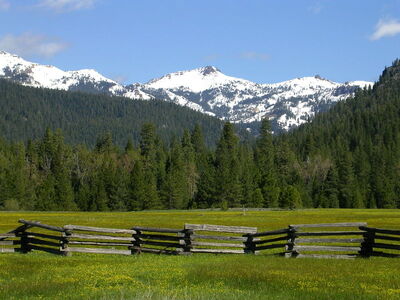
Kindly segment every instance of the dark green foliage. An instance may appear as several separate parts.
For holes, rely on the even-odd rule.
[[[0,135],[10,141],[25,141],[42,137],[47,127],[53,130],[60,128],[63,132],[66,142],[70,144],[85,144],[92,147],[98,142],[96,138],[110,132],[117,146],[124,147],[128,139],[132,139],[136,144],[140,139],[140,128],[145,123],[152,123],[156,126],[161,139],[167,142],[175,135],[181,135],[186,128],[192,129],[193,124],[200,124],[205,133],[207,146],[214,145],[218,138],[223,124],[220,120],[175,104],[157,100],[151,101],[136,100],[77,92],[73,92],[25,87],[8,81],[0,78]]]
[[[339,201],[338,178],[337,169],[333,166],[331,166],[327,174],[326,178],[323,182],[316,200],[317,200],[316,207],[331,208],[339,208]]]
[[[298,190],[295,186],[289,185],[285,187],[284,187],[280,195],[279,204],[280,207],[283,208],[293,209],[300,208],[302,207],[302,203],[301,196]]]
[[[277,207],[278,205],[279,191],[277,173],[277,168],[275,164],[276,152],[273,143],[273,139],[270,126],[268,119],[263,119],[261,125],[260,135],[257,141],[255,151],[255,162],[258,168],[259,172],[259,182],[258,184],[264,200],[265,201],[261,204],[266,207]],[[277,161],[282,169],[287,163],[283,163],[282,161]]]
[[[222,135],[218,144],[216,152],[215,167],[215,181],[218,188],[217,193],[217,197],[221,202],[226,202],[229,206],[234,207],[240,206],[241,200],[241,194],[239,176],[239,160],[238,151],[239,140],[234,131],[234,127],[231,123],[227,122],[223,129]]]
[[[163,118],[151,123],[147,117],[150,108],[158,109],[156,104],[135,105],[140,102],[89,95],[30,89],[0,81],[0,92],[24,108],[22,97],[32,97],[32,107],[26,107],[27,114],[34,122],[43,117],[41,111],[48,113],[66,110],[58,116],[60,123],[47,123],[63,126],[65,117],[82,126],[74,136],[69,126],[66,130],[67,143],[61,130],[43,129],[41,125],[26,127],[24,133],[10,122],[20,117],[10,102],[4,102],[12,108],[0,108],[5,117],[0,123],[7,139],[11,133],[17,135],[10,142],[0,139],[0,208],[8,210],[83,210],[90,211],[166,209],[249,207],[280,207],[286,209],[295,209],[304,207],[345,208],[400,208],[400,66],[397,60],[393,66],[384,71],[379,82],[371,89],[358,91],[354,97],[338,104],[331,110],[316,117],[314,121],[284,135],[272,136],[269,121],[263,119],[259,135],[254,143],[239,138],[233,125],[225,122],[222,132],[212,122],[205,126],[203,120],[189,132],[189,123],[172,120],[171,131],[162,131]],[[99,131],[97,125],[111,120],[112,114],[102,115],[102,104],[112,111],[130,110],[136,107],[148,107],[138,111],[142,122],[129,123],[126,118],[120,119],[121,124],[132,126],[128,131],[118,126]],[[167,104],[165,113],[174,119],[178,110]],[[37,135],[42,131],[41,139],[29,140],[25,144],[14,141]],[[85,139],[82,134],[91,141],[76,146],[67,142]],[[220,134],[216,147],[207,146],[207,140],[216,140],[215,136]],[[89,117],[95,116],[93,128],[89,124]],[[55,100],[52,110],[48,106],[53,96]],[[79,109],[85,113],[71,117]],[[94,105],[92,111],[82,103]],[[30,114],[36,109],[35,117]]]
[[[262,207],[264,203],[264,199],[260,188],[257,188],[253,190],[252,200],[249,206],[252,207]]]
[[[127,203],[127,208],[130,210],[138,210],[143,209],[143,202],[146,198],[146,191],[144,174],[142,164],[140,160],[137,160],[134,165],[130,175],[130,181],[128,187],[130,191],[129,197]]]
[[[308,186],[309,194],[314,200],[314,206],[355,208],[364,207],[392,208],[399,207],[399,199],[400,133],[400,63],[397,59],[391,67],[386,68],[377,83],[371,88],[357,91],[355,97],[339,103],[327,112],[317,115],[313,121],[279,138],[279,148],[285,143],[290,143],[300,164],[300,169],[305,170],[304,166],[308,165],[319,155],[331,167],[325,177],[322,171],[322,176],[313,183],[307,182],[308,177],[302,174],[303,179]]]

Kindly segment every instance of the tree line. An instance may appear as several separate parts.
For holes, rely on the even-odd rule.
[[[207,147],[201,127],[197,125],[191,132],[185,130],[182,137],[173,139],[167,147],[157,133],[155,125],[148,122],[142,126],[139,145],[135,146],[133,142],[129,140],[124,148],[120,148],[114,144],[110,133],[103,135],[97,139],[95,147],[91,149],[83,145],[73,146],[66,144],[60,129],[54,132],[48,129],[42,139],[26,143],[8,143],[3,139],[0,144],[0,206],[7,209],[44,210],[72,210],[95,211],[123,210],[205,208],[214,207],[282,207],[293,208],[302,206],[301,196],[296,186],[286,183],[286,180],[293,176],[291,169],[291,151],[280,151],[276,153],[278,161],[273,161],[274,151],[273,140],[268,121],[264,120],[262,127],[262,132],[255,146],[240,141],[231,122],[225,123],[219,140],[214,150]],[[285,174],[278,176],[285,169]],[[275,169],[278,162],[280,167]]]
[[[160,136],[160,127],[148,122],[142,125],[137,141],[128,140],[122,148],[113,141],[113,134],[109,133],[99,136],[93,147],[83,144],[75,145],[65,142],[62,131],[48,129],[42,138],[29,141],[25,143],[0,140],[0,206],[4,209],[105,211],[112,210],[183,209],[218,207],[225,209],[229,207],[277,207],[291,209],[305,207],[350,208],[400,208],[400,63],[397,59],[391,67],[386,68],[375,86],[357,92],[353,98],[339,103],[327,112],[317,115],[313,121],[285,134],[273,136],[269,121],[265,118],[261,123],[259,134],[254,142],[239,138],[234,125],[226,121],[222,129],[214,132],[218,137],[215,147],[208,145],[202,126],[197,125],[191,130],[186,130],[167,141]]]
[[[384,171],[373,170],[369,172],[371,188],[375,202],[371,202],[359,185],[366,171],[356,173],[353,167],[358,167],[359,159],[352,159],[351,155],[343,153],[337,163],[318,154],[308,156],[301,162],[286,139],[274,140],[267,120],[263,120],[261,128],[261,133],[254,144],[240,142],[232,124],[226,122],[214,151],[205,145],[203,133],[200,126],[196,126],[192,132],[186,130],[183,135],[166,146],[157,134],[155,124],[148,123],[143,125],[140,135],[140,144],[136,146],[129,140],[124,148],[120,148],[113,143],[111,134],[106,134],[98,138],[93,150],[83,145],[71,146],[65,143],[61,131],[47,130],[43,138],[26,144],[0,141],[0,205],[3,209],[108,211],[115,210],[171,209],[247,207],[294,208],[309,207],[354,208],[369,207],[398,208],[398,191],[389,185],[389,177],[384,185],[377,182]],[[382,158],[376,158],[382,164]]]

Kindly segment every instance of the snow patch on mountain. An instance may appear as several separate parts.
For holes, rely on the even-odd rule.
[[[41,65],[27,61],[18,56],[0,50],[0,76],[28,86],[65,90],[98,93],[135,99],[149,100],[158,99],[168,101],[229,121],[239,123],[250,123],[258,121],[265,117],[269,118],[275,128],[285,130],[292,128],[308,121],[317,113],[328,109],[337,102],[352,96],[357,88],[363,88],[374,83],[363,81],[355,81],[343,83],[334,82],[318,76],[297,78],[283,82],[268,84],[261,84],[225,75],[217,67],[209,66],[190,70],[171,73],[143,84],[138,83],[124,86],[113,80],[109,79],[92,69],[86,69],[75,71],[64,71],[52,66]]]
[[[212,66],[205,67],[187,71],[182,71],[169,74],[157,79],[153,79],[146,84],[146,88],[159,89],[165,89],[172,90],[176,89],[189,91],[194,93],[198,93],[210,89],[217,88],[224,85],[234,83],[251,84],[249,81],[228,76],[220,72],[220,70]]]
[[[64,71],[53,66],[43,65],[26,61],[20,57],[0,50],[0,76],[8,78],[27,86],[39,87],[63,90],[83,90],[104,92],[112,94],[116,94],[124,92],[124,87],[116,82],[105,77],[93,69],[86,69],[75,71]]]

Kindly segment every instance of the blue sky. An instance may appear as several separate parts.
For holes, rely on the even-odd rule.
[[[93,68],[108,77],[127,83],[144,82],[171,72],[209,65],[217,66],[225,74],[263,83],[279,82],[297,77],[319,75],[340,82],[355,80],[376,80],[384,67],[400,56],[400,0],[281,0],[277,1],[207,0],[158,0],[0,0],[0,49],[18,54],[27,59],[41,63],[54,65],[66,70]]]

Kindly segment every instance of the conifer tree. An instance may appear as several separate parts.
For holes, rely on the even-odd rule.
[[[338,188],[338,176],[337,171],[335,166],[331,166],[329,170],[325,181],[323,187],[323,196],[325,197],[325,201],[322,207],[337,208],[339,207],[339,201],[338,197],[339,193]]]
[[[158,139],[156,135],[155,128],[154,124],[149,123],[145,123],[142,128],[141,133],[140,147],[141,153],[143,160],[143,175],[146,180],[144,183],[145,197],[142,201],[143,205],[142,209],[161,208],[161,204],[159,200],[158,189],[160,188],[160,184],[157,184],[157,178],[158,170],[163,169],[158,166],[164,161],[160,160],[158,165],[157,162],[157,152],[159,158],[162,153],[162,146]]]
[[[259,183],[260,188],[263,194],[264,202],[263,206],[268,207],[276,207],[278,203],[279,191],[279,187],[278,187],[276,170],[274,160],[275,152],[272,140],[272,136],[270,124],[269,120],[265,117],[262,121],[260,131],[260,135],[257,140],[255,152],[255,158],[259,173],[260,174]]]
[[[71,183],[71,177],[70,172],[71,168],[70,161],[70,156],[71,154],[68,148],[64,143],[63,138],[61,131],[56,131],[54,138],[57,148],[53,158],[52,157],[53,163],[52,172],[54,176],[55,180],[55,190],[57,202],[60,209],[67,210],[77,210],[77,206],[74,200],[74,194],[73,189]]]
[[[264,199],[260,188],[256,188],[253,193],[252,197],[252,201],[250,206],[253,207],[262,207],[263,203],[264,203]]]
[[[350,208],[353,206],[355,186],[353,168],[351,158],[351,154],[347,151],[341,153],[338,163],[338,175],[339,199],[339,204],[341,208]]]
[[[147,197],[146,192],[146,187],[143,168],[141,160],[137,160],[134,164],[133,168],[130,175],[129,192],[129,199],[127,205],[128,210],[142,210],[145,206],[144,202],[146,197]]]
[[[179,142],[175,141],[172,142],[171,151],[168,161],[167,166],[167,178],[165,182],[164,189],[164,194],[166,207],[172,209],[172,208],[179,209],[187,208],[188,204],[188,195],[187,191],[188,189],[187,180],[185,172],[185,168],[183,158],[182,148]]]
[[[295,186],[289,185],[287,185],[283,190],[281,194],[280,195],[280,207],[284,208],[295,209],[300,208],[302,207],[302,203],[300,194],[298,190]]]
[[[216,182],[218,187],[217,196],[218,202],[221,203],[226,202],[231,207],[236,207],[240,206],[240,201],[239,197],[241,193],[241,188],[239,180],[238,159],[238,138],[235,133],[233,125],[227,121],[224,126],[222,134],[216,150]]]
[[[131,138],[129,138],[125,147],[125,153],[129,153],[134,151],[134,147],[133,142]]]
[[[185,202],[187,206],[192,206],[196,192],[197,192],[197,187],[199,175],[196,164],[195,153],[194,147],[191,140],[191,135],[189,131],[185,129],[182,139],[182,156],[184,173],[185,181],[184,179],[185,185],[185,198],[186,198]]]

